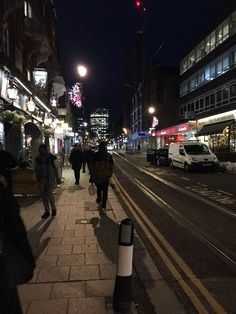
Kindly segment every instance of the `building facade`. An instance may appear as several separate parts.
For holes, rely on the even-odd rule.
[[[131,136],[132,148],[136,150],[138,149],[145,150],[150,147],[158,148],[163,146],[160,135],[158,131],[162,129],[178,123],[178,86],[179,68],[163,67],[154,64],[149,67],[144,76],[142,84],[141,83],[136,93],[132,99],[132,107],[130,120],[131,122]],[[151,108],[154,112],[149,112]]]
[[[183,55],[180,64],[180,96],[179,119],[181,122],[192,120],[196,122],[196,138],[206,143],[217,153],[236,152],[236,127],[235,123],[236,115],[236,1],[228,1],[226,5],[221,11],[219,15],[211,23],[208,29],[203,32],[196,41],[192,43]]]
[[[41,1],[21,0],[8,1],[4,0],[0,2],[0,30],[1,34],[0,39],[0,136],[5,145],[6,149],[12,153],[17,158],[18,153],[22,148],[29,147],[32,151],[32,159],[38,152],[38,147],[41,142],[45,141],[49,144],[52,151],[59,145],[59,134],[56,141],[54,137],[58,114],[57,109],[59,105],[62,108],[65,104],[63,99],[65,90],[63,75],[63,71],[60,60],[57,43],[56,32],[56,22],[57,18],[54,1],[45,0]]]

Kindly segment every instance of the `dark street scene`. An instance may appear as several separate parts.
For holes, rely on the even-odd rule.
[[[191,0],[187,1],[145,0],[100,1],[96,0],[0,0],[0,314],[215,314],[236,314],[236,0]]]

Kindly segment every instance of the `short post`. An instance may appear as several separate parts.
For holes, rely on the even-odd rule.
[[[119,238],[118,243],[119,247],[118,252],[118,256],[117,271],[114,291],[113,298],[113,307],[114,311],[121,313],[129,312],[131,306],[132,286],[132,267],[133,253],[134,231],[134,226],[132,220],[127,218],[122,220],[120,225],[119,232]]]

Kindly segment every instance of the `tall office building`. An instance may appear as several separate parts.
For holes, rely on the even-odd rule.
[[[91,129],[93,139],[97,142],[106,141],[108,140],[109,119],[109,110],[104,108],[99,108],[94,111],[94,112],[90,114],[90,131]]]

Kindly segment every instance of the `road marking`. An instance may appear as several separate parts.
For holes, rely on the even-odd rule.
[[[190,179],[185,177],[181,177],[181,179],[183,179],[187,181],[192,181]]]
[[[230,196],[233,196],[233,194],[219,189],[218,191],[217,189],[217,191]]]
[[[219,304],[192,271],[182,258],[178,254],[170,244],[142,211],[139,207],[129,195],[123,188],[116,177],[114,175],[114,179],[121,193],[121,196],[124,201],[142,229],[147,236],[150,237],[150,241],[162,259],[174,278],[175,278],[184,291],[191,301],[196,309],[200,313],[209,313],[198,297],[188,284],[186,283],[184,279],[171,261],[157,242],[152,236],[146,225],[150,226],[149,227],[165,248],[170,255],[187,277],[195,286],[201,293],[205,298],[214,311],[219,314],[227,314],[223,307]]]
[[[197,184],[204,187],[209,187],[207,185],[200,182],[196,182]]]

